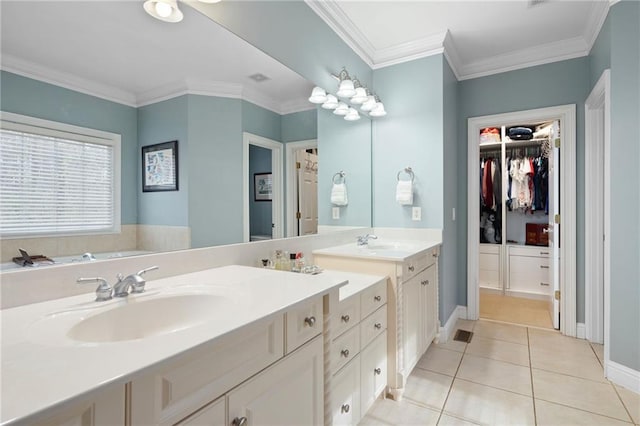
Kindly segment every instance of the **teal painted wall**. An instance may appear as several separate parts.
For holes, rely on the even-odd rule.
[[[621,1],[610,8],[611,28],[611,177],[609,188],[611,200],[611,230],[610,234],[611,258],[610,296],[611,300],[610,347],[611,360],[636,371],[640,371],[640,225],[640,139],[636,130],[640,116],[640,3],[633,1]]]
[[[242,131],[247,132],[270,139],[277,141],[281,141],[281,115],[251,103],[243,100],[242,103],[242,110],[241,114],[242,120]]]
[[[137,138],[137,113],[135,108],[98,98],[4,71],[0,71],[0,109],[4,111],[115,133],[121,135],[121,182],[132,182],[132,184],[122,186],[121,197],[121,224],[137,224],[137,199],[139,188],[135,183],[140,182],[139,153]]]
[[[188,96],[185,95],[138,108],[138,159],[142,147],[155,144],[176,140],[178,141],[178,153],[179,191],[142,192],[141,171],[137,179],[128,181],[122,180],[123,188],[133,185],[133,182],[138,182],[136,186],[138,193],[138,223],[152,225],[188,226],[188,218],[189,202],[188,190],[189,186],[188,163],[189,144],[188,137]],[[138,170],[142,170],[141,160],[138,160]]]
[[[590,87],[593,87],[600,77],[604,70],[610,68],[611,60],[611,14],[608,14],[589,54]]]
[[[458,305],[458,283],[459,279],[458,272],[458,231],[457,224],[453,219],[453,209],[457,207],[458,171],[460,164],[458,160],[458,146],[457,142],[458,132],[458,82],[447,60],[443,59],[443,147],[444,151],[443,190],[443,244],[441,250],[439,270],[440,286],[440,320],[442,325],[446,322]]]
[[[242,217],[242,100],[196,95],[188,95],[188,121],[189,223],[191,230],[192,248],[241,242],[243,238]]]
[[[388,115],[373,122],[373,185],[374,227],[443,228],[443,169],[444,165],[443,142],[443,54],[425,58],[376,70],[374,74],[374,87],[384,102]],[[412,206],[402,206],[395,201],[396,181],[397,172],[408,166],[412,167],[415,175],[414,188],[414,206],[422,207],[422,221],[411,220]]]
[[[281,140],[283,143],[306,140],[317,139],[317,121],[318,123],[316,108],[309,110],[287,114],[281,116]]]
[[[459,87],[458,160],[460,164],[458,178],[457,224],[458,228],[458,255],[460,268],[458,272],[458,303],[466,306],[467,221],[467,119],[473,117],[568,104],[576,104],[576,124],[577,138],[576,142],[577,168],[577,313],[578,322],[584,322],[584,233],[584,172],[584,102],[589,93],[590,76],[588,56],[479,78],[461,81]]]
[[[272,169],[271,158],[271,151],[265,148],[251,145],[249,153],[249,197],[250,201],[249,205],[250,211],[250,235],[272,235],[272,201],[255,201],[255,182],[254,175],[257,173],[271,173]]]
[[[371,162],[371,123],[369,119],[363,118],[355,122],[348,122],[329,111],[319,108],[318,113],[318,225],[347,226],[365,226],[371,223]],[[332,206],[330,198],[333,175],[342,170],[346,172],[346,182],[348,197],[348,205],[340,207],[340,219],[332,219]]]

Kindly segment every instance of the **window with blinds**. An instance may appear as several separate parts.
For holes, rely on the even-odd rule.
[[[119,141],[89,134],[93,132],[104,136],[103,132],[99,132],[58,123],[54,126],[44,127],[4,120],[7,114],[3,113],[0,131],[0,232],[3,237],[23,237],[106,233],[119,231],[119,168],[115,159],[119,156]],[[60,130],[66,127],[71,131]]]

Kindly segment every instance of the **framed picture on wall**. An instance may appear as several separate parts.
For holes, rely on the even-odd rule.
[[[272,201],[272,173],[254,173],[254,201]]]
[[[142,147],[142,176],[143,192],[168,191],[178,191],[178,140],[174,141],[166,142]]]

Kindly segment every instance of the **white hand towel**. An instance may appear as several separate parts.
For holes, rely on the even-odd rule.
[[[398,181],[396,192],[396,201],[402,205],[413,205],[413,189],[411,181]]]
[[[333,184],[331,192],[331,203],[338,206],[344,206],[348,204],[347,189],[345,183],[340,183],[338,184]]]

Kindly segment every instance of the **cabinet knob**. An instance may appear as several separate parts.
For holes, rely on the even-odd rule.
[[[425,281],[421,281],[421,283],[424,287],[424,285],[428,285],[429,284],[429,280],[423,280]]]
[[[343,404],[341,408],[341,412],[344,413],[348,413],[350,410],[350,405],[348,404]]]
[[[343,322],[348,323],[350,319],[350,316],[348,315],[342,315],[342,317],[341,318]]]
[[[349,351],[348,349],[344,349],[341,351],[341,355],[345,357],[346,359],[349,355]]]
[[[412,272],[416,269],[415,268],[413,265],[410,265],[408,268],[409,271]]]
[[[374,326],[376,329],[381,329],[382,326],[381,323],[375,323]]]
[[[316,318],[313,316],[309,317],[306,317],[304,320],[304,321],[308,326],[312,327],[314,326],[316,322]]]
[[[380,375],[382,371],[381,372],[381,368],[377,367],[379,368],[376,368],[375,367],[374,372],[376,375]]]
[[[381,300],[381,296],[378,295],[374,297],[374,300],[378,302],[382,301]]]
[[[234,426],[245,426],[247,423],[247,418],[245,417],[237,417],[233,419],[232,424]]]
[[[436,252],[432,253],[432,257],[436,258],[437,256],[438,258],[438,254],[439,253]]]
[[[550,284],[548,283],[540,282],[540,285],[543,286],[549,286]]]
[[[548,252],[542,252],[541,250],[540,255],[547,255],[550,253]]]
[[[549,266],[541,265],[540,264],[540,268],[543,269],[549,269]]]

